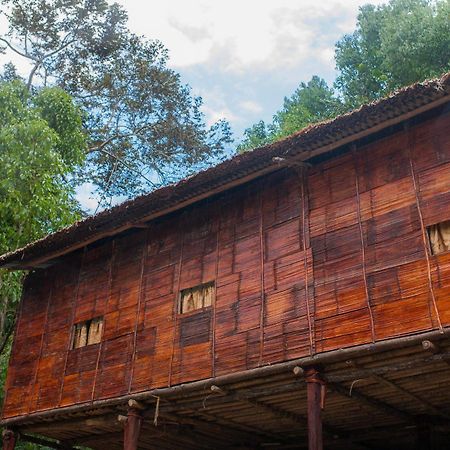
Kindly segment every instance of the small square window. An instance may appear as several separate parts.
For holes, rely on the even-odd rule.
[[[450,251],[450,220],[448,220],[437,224],[432,225],[427,228],[431,251],[432,254],[435,255],[449,251]]]
[[[215,289],[214,288],[214,282],[210,282],[201,285],[186,289],[182,290],[180,293],[180,298],[179,313],[181,314],[186,313],[211,306],[213,302]]]
[[[103,326],[103,317],[98,317],[86,321],[75,324],[74,328],[72,345],[72,349],[83,347],[89,345],[98,343],[101,341]]]

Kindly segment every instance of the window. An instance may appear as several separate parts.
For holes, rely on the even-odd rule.
[[[205,308],[211,306],[213,302],[214,294],[214,282],[210,282],[191,288],[185,289],[180,292],[180,300],[179,311],[181,314]]]
[[[433,255],[436,255],[445,252],[450,251],[450,220],[445,221],[428,227],[428,233],[430,244],[431,251]]]
[[[103,317],[98,317],[90,320],[79,323],[74,325],[73,340],[72,345],[72,349],[83,347],[89,345],[98,343],[101,341],[103,325]]]

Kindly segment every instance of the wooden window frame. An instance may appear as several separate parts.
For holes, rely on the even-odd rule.
[[[96,317],[83,321],[75,323],[72,327],[72,334],[71,341],[70,350],[73,350],[86,347],[87,346],[98,344],[102,341],[104,328],[104,316],[96,316]],[[86,326],[86,343],[83,345],[74,346],[76,345],[76,335],[78,326]],[[101,326],[100,332],[95,341],[90,340],[90,329],[93,323],[98,322],[102,325]]]
[[[180,290],[177,299],[178,304],[177,307],[177,311],[179,315],[186,315],[206,310],[211,308],[215,301],[215,280],[203,283],[187,288]],[[191,309],[189,311],[185,311],[183,307],[184,306],[183,301],[183,294],[189,291],[192,291],[198,289],[206,289],[211,287],[213,291],[212,294],[211,303],[205,306],[203,297],[202,302],[202,306],[197,308]]]
[[[432,238],[431,232],[433,227],[438,227],[445,224],[450,227],[450,219],[447,219],[427,226],[426,229],[427,238],[428,242],[428,249],[431,255],[434,256],[442,255],[450,252],[450,247],[446,250],[439,251],[435,251],[433,247]]]

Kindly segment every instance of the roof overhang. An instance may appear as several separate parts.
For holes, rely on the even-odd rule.
[[[362,139],[450,102],[450,72],[441,78],[413,85],[397,92],[388,97],[326,122],[310,126],[284,139],[274,143],[234,157],[220,164],[179,182],[162,188],[87,218],[30,244],[0,257],[0,267],[17,270],[24,270],[48,266],[55,259],[101,239],[116,235],[132,228],[140,228],[150,221],[279,169],[280,165],[276,159],[280,157],[291,162],[306,161]]]

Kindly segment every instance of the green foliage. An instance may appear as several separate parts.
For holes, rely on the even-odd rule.
[[[380,6],[366,5],[361,8],[358,17],[357,28],[353,34],[344,36],[336,45],[336,65],[339,72],[335,85],[341,92],[347,104],[352,107],[377,99],[398,88],[429,78],[437,76],[450,69],[450,1],[444,0],[435,2],[426,0],[392,0],[388,3]]]
[[[332,89],[328,87],[326,81],[314,75],[311,80],[307,83],[302,82],[299,87],[290,98],[285,98],[283,108],[274,117],[275,138],[281,138],[289,135],[311,124],[326,120],[339,114],[343,110],[343,106],[338,98],[335,97]]]
[[[186,174],[206,161],[220,158],[226,145],[232,141],[228,122],[219,121],[211,127],[207,127],[200,109],[202,102],[201,98],[192,96],[189,87],[182,84],[178,74],[167,67],[168,52],[160,42],[147,40],[131,33],[127,27],[127,15],[123,8],[116,3],[109,4],[106,0],[0,0],[4,15],[8,19],[9,29],[0,39],[2,46],[30,62],[30,71],[27,77],[27,86],[57,85],[72,95],[85,113],[83,123],[88,137],[87,164],[82,168],[80,181],[90,181],[97,185],[106,198],[115,195],[132,196],[152,189],[157,185]],[[3,78],[12,79],[16,73],[10,65]]]
[[[339,73],[334,85],[337,90],[337,96],[320,77],[314,76],[308,84],[302,83],[291,98],[285,98],[283,108],[275,114],[272,124],[266,124],[261,121],[246,130],[238,151],[245,151],[289,135],[309,125],[338,115],[384,96],[396,89],[419,81],[438,76],[450,69],[450,0],[392,0],[387,4],[376,6],[369,4],[360,8],[356,30],[351,34],[345,36],[336,43],[335,50],[336,67]]]
[[[255,148],[265,145],[273,141],[272,133],[270,127],[262,120],[248,128],[244,131],[244,138],[242,142],[238,145],[237,150],[240,153]]]
[[[11,251],[43,236],[52,231],[72,223],[80,216],[78,205],[74,198],[74,190],[65,178],[82,162],[85,154],[86,141],[81,126],[81,113],[67,94],[58,88],[46,88],[33,95],[29,92],[24,84],[18,81],[0,83],[0,254]],[[0,341],[1,367],[4,372],[6,359],[4,350],[8,348],[10,335],[14,326],[16,308],[20,297],[22,273],[0,270]]]
[[[237,150],[241,152],[269,143],[287,136],[311,124],[323,121],[328,119],[334,117],[344,111],[344,107],[340,99],[335,96],[333,90],[329,87],[325,81],[317,76],[313,76],[311,80],[307,83],[302,82],[290,98],[285,97],[283,108],[274,115],[272,123],[268,125],[261,121],[244,131],[244,138]]]

